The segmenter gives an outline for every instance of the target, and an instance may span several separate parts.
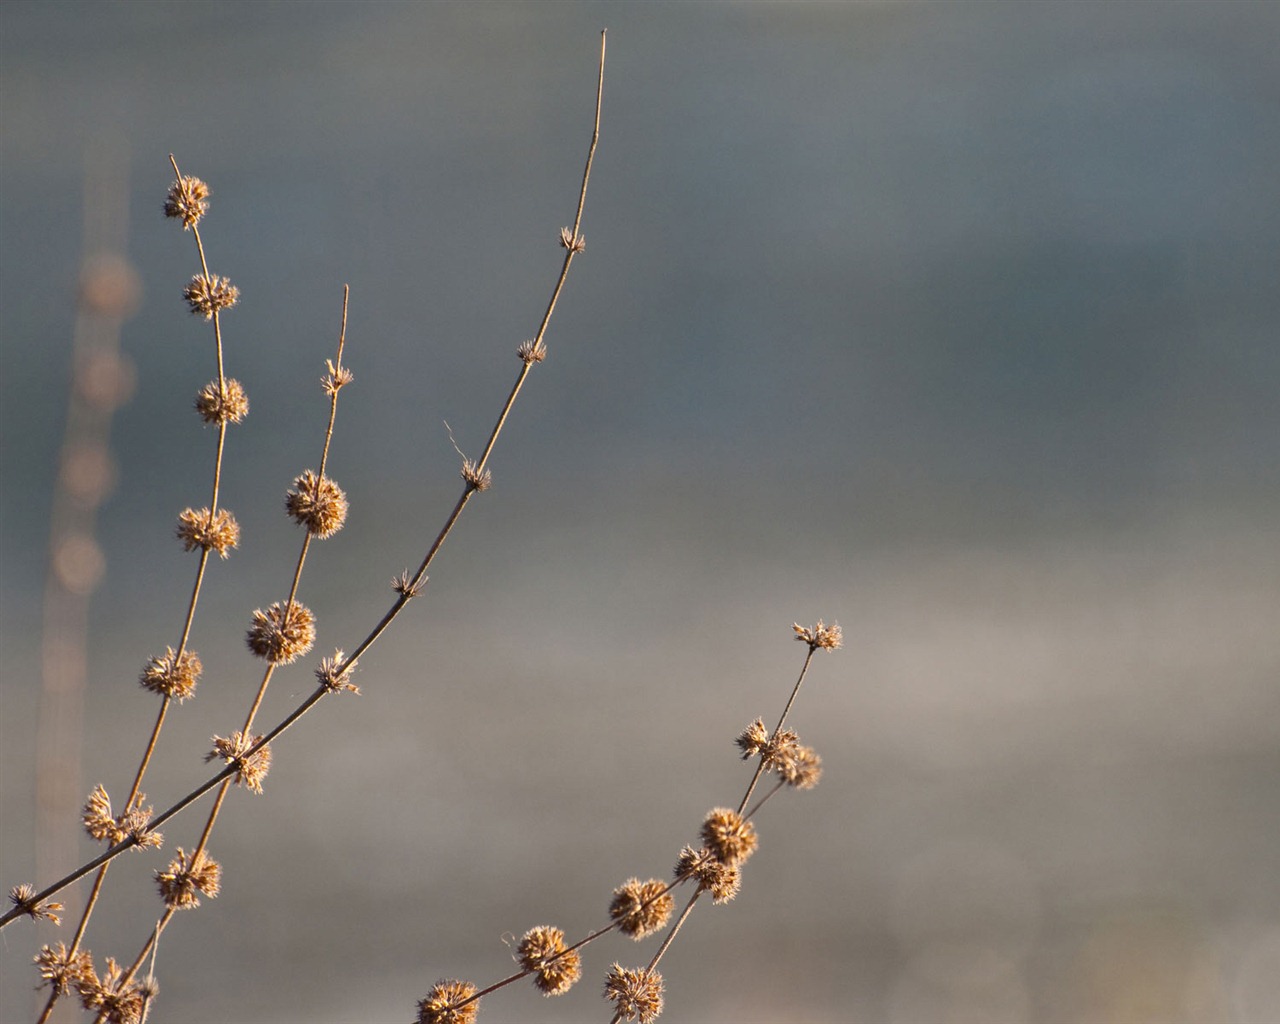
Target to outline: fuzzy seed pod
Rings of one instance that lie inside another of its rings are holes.
[[[184,231],[193,228],[208,210],[208,197],[210,192],[206,183],[200,179],[192,176],[181,176],[170,186],[164,206],[165,217],[182,219]]]
[[[621,932],[638,941],[663,928],[674,910],[674,900],[663,880],[653,879],[642,883],[636,878],[632,878],[614,890],[609,912],[611,919],[617,923]]]
[[[738,812],[728,808],[714,808],[704,819],[701,834],[704,844],[718,860],[727,865],[734,866],[747,859],[756,849],[758,842],[754,826],[740,816]]]
[[[238,380],[231,378],[224,378],[222,386],[215,380],[207,384],[198,392],[195,402],[195,408],[203,420],[208,424],[239,423],[248,415],[249,403],[246,392]]]
[[[212,319],[216,312],[234,307],[239,301],[240,291],[227,279],[213,274],[207,278],[196,274],[184,288],[183,294],[193,315],[201,315],[207,320]]]
[[[260,735],[249,738],[237,730],[229,737],[213,736],[213,748],[205,757],[206,762],[220,759],[237,767],[235,778],[237,785],[242,785],[258,795],[262,793],[262,783],[270,769],[272,758],[270,746],[264,746],[246,759],[245,755],[251,747],[262,739]]]
[[[325,539],[333,535],[344,525],[348,510],[348,500],[341,488],[329,478],[318,479],[313,471],[308,470],[294,480],[294,489],[287,492],[285,504],[288,515],[318,539]]]
[[[252,624],[246,635],[246,643],[254,654],[274,664],[287,664],[306,654],[313,647],[316,632],[314,615],[306,606],[294,601],[290,607],[278,601],[265,610],[259,609],[254,610]]]
[[[561,995],[566,992],[580,979],[582,971],[580,955],[576,951],[566,951],[563,930],[549,926],[537,926],[526,933],[519,944],[517,952],[517,960],[523,970],[535,972],[534,984],[547,996]]]
[[[175,909],[189,909],[200,906],[199,894],[215,899],[220,891],[221,866],[202,851],[196,852],[189,859],[183,848],[178,847],[176,858],[170,864],[167,871],[156,871],[155,875],[161,896],[166,906]]]
[[[214,514],[208,507],[197,510],[188,507],[180,514],[176,534],[187,552],[199,547],[204,550],[215,550],[223,560],[228,557],[230,551],[238,546],[240,531],[239,525],[230,511],[223,509]]]
[[[196,652],[188,649],[179,657],[172,647],[167,647],[165,655],[151,657],[142,672],[139,681],[143,687],[155,693],[174,698],[181,702],[193,695],[202,670],[202,664]]]
[[[661,1014],[663,1007],[663,979],[657,971],[651,971],[626,969],[615,963],[612,967],[607,978],[604,990],[605,997],[614,1003],[616,1013],[620,1019],[632,1020],[644,1024],[649,1024]]]
[[[443,980],[435,985],[424,999],[418,1002],[418,1024],[474,1024],[478,1016],[479,1000],[473,998],[477,990],[476,986],[468,982],[457,980]]]

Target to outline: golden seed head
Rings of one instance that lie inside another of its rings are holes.
[[[703,843],[721,863],[733,866],[745,861],[756,849],[758,841],[754,827],[750,822],[743,819],[737,811],[727,808],[715,808],[706,815],[701,831]]]
[[[245,753],[263,738],[259,735],[248,739],[243,732],[236,731],[229,737],[213,736],[213,748],[205,757],[206,762],[220,759],[237,767],[235,778],[237,785],[243,785],[255,793],[262,794],[262,782],[270,770],[272,758],[270,746],[264,746],[246,758]]]
[[[201,275],[195,275],[184,289],[183,294],[193,314],[203,316],[207,321],[221,310],[233,307],[238,303],[240,294],[239,289],[231,284],[228,279],[213,274],[207,279]]]
[[[197,510],[188,507],[180,514],[176,534],[187,552],[199,547],[204,550],[215,550],[223,560],[228,557],[230,551],[238,546],[240,531],[238,523],[230,511],[223,509],[214,514],[208,507]]]
[[[48,920],[56,926],[61,924],[61,920],[58,912],[64,909],[63,904],[51,901],[38,902],[34,900],[36,889],[30,883],[22,883],[12,887],[9,892],[9,900],[25,914],[35,920]]]
[[[193,695],[202,670],[202,664],[196,652],[191,650],[184,651],[180,658],[172,647],[167,647],[164,656],[152,656],[144,667],[139,680],[143,687],[155,693],[174,698],[181,702]]]
[[[618,1019],[634,1020],[642,1024],[649,1024],[661,1014],[663,1007],[663,980],[658,972],[641,969],[631,970],[614,963],[607,978],[604,989],[604,996],[614,1004]]]
[[[477,990],[476,986],[468,982],[457,980],[442,980],[435,985],[424,999],[418,1002],[418,1024],[474,1024],[478,1016],[479,1000],[473,998]]]
[[[814,788],[820,780],[822,772],[822,763],[820,757],[812,747],[796,745],[787,759],[779,763],[778,772],[788,785],[798,789],[805,790]]]
[[[249,404],[245,390],[238,380],[224,377],[221,388],[217,380],[207,383],[198,393],[195,402],[195,408],[203,420],[208,424],[239,423],[248,415]]]
[[[33,959],[37,966],[42,979],[41,988],[47,983],[57,995],[65,994],[71,987],[76,986],[93,976],[93,964],[91,954],[85,949],[72,954],[64,943],[60,942],[54,946],[44,945]]]
[[[325,539],[333,535],[344,525],[348,510],[348,499],[342,489],[328,477],[318,478],[313,471],[308,470],[294,480],[294,489],[287,492],[285,503],[287,514],[318,539]]]
[[[560,232],[560,245],[575,254],[585,251],[585,238],[580,235],[575,236],[572,228],[568,227],[563,227]]]
[[[124,972],[113,958],[108,957],[101,980],[91,971],[85,973],[76,983],[83,1007],[88,1010],[97,1011],[98,1019],[110,1024],[142,1024],[146,998],[140,985],[134,980],[124,981]]]
[[[202,851],[195,852],[189,859],[183,848],[178,847],[176,858],[171,862],[166,871],[156,871],[155,875],[161,896],[167,907],[175,909],[189,909],[200,906],[199,894],[215,899],[220,891],[221,866]]]
[[[208,210],[209,188],[205,182],[193,176],[181,176],[170,186],[164,206],[164,216],[171,218],[181,218],[184,230],[194,227]]]
[[[674,897],[667,891],[668,887],[662,880],[654,879],[642,883],[638,878],[632,878],[614,890],[609,912],[611,919],[617,923],[620,931],[638,941],[659,930],[665,926],[674,909]]]
[[[491,472],[487,469],[481,469],[478,464],[469,459],[464,459],[460,475],[468,483],[470,491],[484,491],[490,488],[492,480]]]
[[[131,837],[135,840],[134,850],[162,846],[164,836],[147,828],[153,812],[151,807],[141,808],[146,794],[138,793],[133,808],[117,816],[113,816],[110,798],[100,783],[90,794],[83,811],[82,819],[85,829],[91,837],[113,846]]]
[[[761,752],[768,744],[770,735],[762,719],[756,718],[739,736],[735,742],[742,751],[742,759],[746,760]]]
[[[527,340],[518,347],[517,355],[527,364],[544,361],[547,353],[546,345],[541,341]]]
[[[741,886],[741,872],[738,866],[724,864],[707,848],[697,849],[687,846],[682,850],[674,870],[676,879],[695,878],[698,883],[698,891],[710,891],[716,905],[734,899]]]
[[[350,682],[350,675],[354,668],[354,663],[347,664],[345,652],[340,648],[335,650],[332,657],[322,659],[320,665],[314,673],[319,684],[323,686],[330,692],[346,691],[359,695],[361,691],[358,686]]]
[[[523,970],[535,972],[534,984],[547,996],[559,995],[568,991],[581,977],[581,959],[577,951],[567,951],[564,942],[564,931],[551,926],[538,926],[529,930],[519,943],[516,959]]]
[[[823,620],[819,619],[814,627],[805,627],[795,623],[792,627],[796,635],[795,639],[808,644],[811,650],[824,649],[830,651],[838,650],[843,644],[842,630],[838,623],[832,623],[829,627],[824,624]]]
[[[274,664],[287,664],[308,653],[314,644],[316,632],[314,615],[306,606],[295,601],[288,605],[279,602],[273,603],[267,610],[257,609],[253,612],[253,620],[246,636],[246,643],[254,654]]]
[[[353,381],[354,377],[353,373],[344,366],[338,366],[331,360],[325,360],[328,372],[321,380],[322,387],[326,395],[332,397],[336,396],[340,389]]]

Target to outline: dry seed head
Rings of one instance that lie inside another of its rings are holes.
[[[572,228],[568,227],[563,227],[560,232],[560,245],[575,254],[585,251],[585,238],[579,234],[575,236]]]
[[[184,289],[183,294],[193,314],[203,316],[207,321],[221,310],[233,307],[238,303],[240,294],[239,289],[231,284],[228,279],[213,274],[207,279],[201,275],[195,275]]]
[[[356,685],[350,682],[350,676],[355,664],[347,664],[345,652],[336,648],[332,657],[322,659],[320,665],[315,672],[316,680],[330,692],[346,691],[359,695],[361,691]]]
[[[642,1024],[649,1024],[661,1014],[663,1007],[663,979],[657,971],[635,970],[623,968],[614,962],[606,981],[603,995],[614,1004],[618,1019],[634,1020]]]
[[[398,577],[393,577],[391,583],[393,591],[411,599],[419,595],[430,577],[423,576],[421,580],[414,582],[413,578],[408,571],[404,570]]]
[[[167,647],[164,656],[152,656],[144,667],[139,680],[143,687],[155,693],[174,698],[181,702],[193,695],[202,670],[202,664],[196,652],[188,649],[179,657],[172,647]]]
[[[37,966],[42,979],[40,987],[48,984],[57,995],[65,994],[71,987],[79,985],[93,975],[93,964],[91,954],[86,950],[81,950],[71,954],[64,943],[60,942],[54,946],[44,945],[33,959]]]
[[[796,635],[795,639],[808,644],[811,650],[824,649],[830,651],[836,650],[843,646],[842,630],[838,623],[832,623],[829,627],[824,624],[823,620],[819,619],[814,627],[804,627],[795,622],[792,627]]]
[[[108,957],[103,975],[100,980],[92,970],[84,974],[76,984],[84,1009],[97,1011],[99,1020],[112,1024],[142,1024],[146,998],[138,982],[124,980],[124,972],[113,958]]]
[[[581,959],[577,951],[566,951],[563,930],[550,926],[538,926],[529,930],[521,940],[517,952],[517,960],[523,970],[536,972],[535,985],[547,996],[559,995],[568,991],[581,977]]]
[[[167,871],[156,871],[155,875],[161,896],[167,907],[174,909],[189,909],[200,906],[199,894],[215,899],[220,891],[221,866],[202,851],[196,851],[189,859],[183,848],[178,847],[177,856],[170,864]]]
[[[288,515],[318,539],[326,539],[343,527],[348,510],[348,499],[340,487],[328,477],[317,478],[314,472],[308,469],[294,481],[294,489],[287,492],[285,504]]]
[[[736,897],[741,885],[741,872],[739,867],[727,865],[717,859],[713,853],[705,848],[696,850],[686,845],[682,850],[674,870],[676,879],[693,878],[697,880],[699,891],[709,891],[716,905],[726,902]]]
[[[238,546],[240,531],[239,525],[230,511],[223,509],[214,514],[208,507],[197,510],[188,507],[180,513],[176,534],[187,552],[197,548],[216,551],[222,559],[226,559],[230,551]]]
[[[209,188],[205,182],[193,176],[181,176],[170,185],[164,206],[165,217],[181,218],[184,230],[194,227],[208,210]]]
[[[665,926],[674,909],[674,897],[667,891],[668,887],[662,880],[654,879],[642,883],[638,878],[632,878],[614,890],[609,912],[611,919],[617,923],[620,931],[638,941],[659,930]]]
[[[248,757],[244,756],[251,747],[262,739],[260,735],[248,739],[242,732],[236,731],[229,737],[213,736],[213,749],[205,757],[206,762],[220,759],[237,767],[235,778],[237,785],[242,785],[258,794],[262,794],[262,783],[270,769],[272,758],[270,746],[264,746]]]
[[[203,420],[208,424],[239,423],[248,415],[249,403],[246,392],[238,380],[231,378],[224,378],[221,388],[216,380],[207,384],[198,392],[195,402],[195,408]]]
[[[350,370],[343,366],[336,366],[332,360],[325,360],[328,372],[321,380],[322,387],[326,395],[332,397],[336,396],[340,389],[353,381],[354,375]]]
[[[135,839],[135,850],[162,846],[163,834],[147,829],[153,811],[151,807],[143,809],[141,805],[146,794],[138,793],[134,809],[113,817],[109,796],[102,785],[98,784],[90,794],[83,811],[82,820],[87,833],[96,840],[104,841],[113,846],[131,837]]]
[[[719,861],[732,867],[746,860],[756,849],[758,841],[754,827],[749,821],[744,820],[737,811],[727,808],[715,808],[707,814],[700,833],[704,844]]]
[[[527,340],[518,347],[517,355],[527,364],[544,361],[547,353],[546,345],[541,341]]]
[[[423,1000],[418,1003],[418,1024],[474,1024],[478,1015],[479,999],[471,1000],[477,991],[476,986],[468,982],[457,980],[444,980],[437,983]]]
[[[822,763],[820,757],[812,747],[796,745],[789,757],[778,765],[778,772],[787,784],[797,789],[806,790],[814,788],[819,782],[822,772]]]
[[[469,459],[464,459],[460,475],[467,483],[471,491],[484,491],[490,488],[492,480],[492,474],[487,468],[481,469],[478,464]]]
[[[11,888],[9,892],[9,900],[25,914],[35,920],[50,920],[55,926],[60,925],[61,921],[58,911],[64,910],[63,904],[51,901],[35,902],[36,889],[30,883],[22,883]]]
[[[254,654],[274,664],[288,664],[309,652],[315,641],[315,619],[313,613],[305,606],[295,601],[290,606],[279,602],[273,603],[267,610],[257,609],[253,612],[253,620],[246,636],[246,644]]]

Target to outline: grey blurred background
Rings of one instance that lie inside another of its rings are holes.
[[[33,850],[42,596],[81,268],[99,215],[113,222],[142,292],[119,337],[137,385],[111,426],[116,482],[97,524],[107,568],[91,602],[80,794],[98,781],[123,798],[157,703],[134,682],[145,657],[176,641],[195,563],[170,537],[178,510],[207,503],[213,436],[189,410],[193,392],[214,374],[209,327],[186,312],[179,291],[197,267],[192,238],[160,215],[171,154],[214,189],[202,231],[212,268],[242,288],[242,305],[224,317],[228,373],[246,383],[253,411],[229,437],[223,496],[245,530],[240,551],[211,568],[192,641],[206,665],[198,696],[172,713],[145,789],[161,808],[206,776],[208,736],[237,728],[260,670],[241,642],[251,609],[286,596],[300,534],[279,512],[284,488],[317,458],[327,409],[316,384],[336,339],[343,283],[350,283],[349,366],[329,468],[353,502],[347,529],[313,549],[300,594],[321,622],[315,655],[276,676],[259,722],[276,722],[309,690],[316,658],[362,637],[390,603],[389,577],[418,562],[461,486],[445,420],[463,451],[478,453],[552,286],[589,136],[600,28],[610,29],[603,130],[577,261],[537,368],[493,457],[494,489],[476,501],[437,561],[428,590],[361,663],[362,697],[328,700],[279,743],[264,796],[234,792],[210,847],[225,869],[223,895],[175,921],[159,945],[157,1019],[176,1022],[402,1022],[440,976],[488,983],[510,972],[513,939],[540,922],[581,935],[603,922],[611,888],[630,876],[664,876],[710,806],[736,802],[749,774],[730,741],[754,716],[776,719],[803,657],[789,624],[839,619],[847,648],[816,659],[792,723],[826,760],[822,786],[769,803],[741,896],[727,907],[700,906],[664,962],[670,1022],[1272,1021],[1280,1018],[1280,404],[1279,400],[1280,5],[1226,3],[506,4],[5,3],[0,10],[0,331],[3,885],[51,879]],[[524,984],[485,999],[482,1021],[607,1021],[598,988],[611,961],[639,967],[655,949],[611,936],[587,950],[584,983],[555,1002]],[[86,941],[97,957],[132,959],[158,913],[148,853],[115,867]],[[18,922],[0,936],[0,1019],[30,1019],[36,947],[70,932]],[[195,844],[201,810],[169,823],[167,849]]]

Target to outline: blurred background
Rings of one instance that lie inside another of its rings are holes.
[[[192,237],[160,214],[174,156],[214,192],[202,232],[211,268],[241,287],[242,303],[223,318],[228,373],[246,384],[252,413],[229,437],[222,496],[244,529],[240,551],[210,569],[191,642],[206,666],[196,699],[173,709],[144,789],[161,809],[206,777],[209,736],[238,728],[260,671],[241,639],[252,609],[286,597],[301,534],[280,510],[292,477],[317,464],[328,407],[319,389],[349,282],[348,366],[329,470],[352,500],[347,528],[313,549],[300,591],[321,627],[314,655],[276,676],[258,722],[274,724],[309,691],[318,657],[356,644],[391,603],[390,577],[417,564],[460,490],[455,447],[478,454],[553,285],[589,139],[600,29],[610,29],[602,135],[575,264],[537,367],[493,456],[494,488],[474,502],[433,568],[430,586],[359,666],[363,697],[327,700],[279,743],[264,796],[233,791],[210,846],[224,867],[223,895],[175,921],[159,943],[157,1020],[404,1022],[437,978],[500,979],[524,930],[550,922],[578,937],[603,923],[611,889],[630,876],[665,876],[711,806],[736,803],[749,776],[731,741],[756,715],[775,722],[804,657],[790,623],[841,622],[846,649],[817,656],[791,722],[826,761],[820,787],[771,801],[737,901],[698,908],[664,962],[668,1020],[695,1022],[1271,1021],[1280,1018],[1280,347],[1280,8],[1271,3],[262,3],[5,3],[0,11],[0,425],[2,885],[53,879],[54,853],[37,854],[36,764],[71,774],[70,857],[94,855],[74,816],[95,782],[123,800],[158,702],[135,683],[146,657],[176,643],[196,561],[171,538],[179,509],[207,504],[214,438],[189,407],[214,370],[211,329],[186,311],[180,290],[198,268]],[[110,460],[90,460],[93,541],[58,579],[87,603],[86,681],[41,721],[41,649],[51,522],[91,501],[59,496],[74,346],[88,337],[123,353],[95,378],[108,395]],[[96,956],[132,960],[160,910],[150,872],[196,840],[204,812],[168,823],[166,851],[118,861],[85,941]],[[610,962],[640,967],[657,947],[610,936],[587,949],[584,982],[556,1001],[523,984],[486,998],[481,1021],[607,1021],[599,991]],[[32,1018],[35,949],[72,931],[19,921],[0,936],[0,1019]]]

